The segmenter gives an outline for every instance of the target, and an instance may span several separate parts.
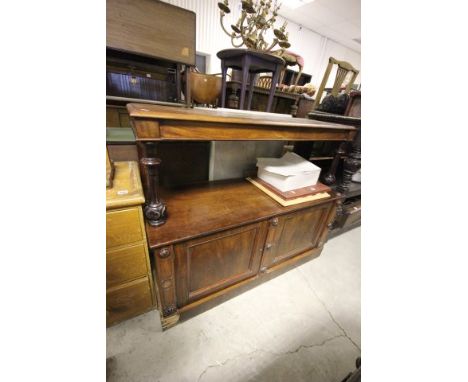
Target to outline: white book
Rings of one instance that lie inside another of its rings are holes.
[[[257,158],[258,176],[259,178],[284,192],[304,187],[315,185],[318,181],[321,169],[307,160],[296,154],[288,151],[282,158]]]

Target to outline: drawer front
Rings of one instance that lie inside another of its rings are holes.
[[[109,325],[132,317],[147,311],[152,307],[152,299],[149,281],[147,277],[126,284],[121,287],[110,290],[107,291],[107,304],[106,308],[107,318],[107,325]]]
[[[264,251],[262,266],[267,268],[278,264],[285,260],[317,247],[320,234],[325,227],[331,204],[327,204],[284,215],[274,219],[274,224],[270,224]]]
[[[147,258],[145,244],[141,243],[136,245],[117,249],[108,250],[106,256],[106,278],[107,288],[121,283],[133,280],[137,278],[146,276],[148,272],[147,265]]]
[[[144,239],[144,234],[141,222],[141,207],[134,207],[126,209],[106,211],[106,247],[110,248],[126,244],[134,243]]]
[[[219,233],[196,239],[174,246],[175,252],[175,270],[177,290],[177,300],[178,306],[182,306],[257,274],[260,264],[263,244],[266,232],[266,222],[248,225],[240,228],[227,230]]]

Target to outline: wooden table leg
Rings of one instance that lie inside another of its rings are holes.
[[[250,59],[250,57],[246,55],[243,59],[242,83],[241,85],[239,109],[242,110],[244,109],[244,105],[246,89],[249,75]]]
[[[273,101],[274,95],[276,90],[276,86],[278,82],[280,73],[281,73],[281,66],[277,66],[274,73],[272,77],[271,86],[270,92],[267,105],[266,112],[270,112]]]
[[[247,110],[251,110],[251,104],[253,96],[254,90],[255,85],[257,77],[257,74],[252,73],[250,76],[250,86],[248,99],[247,106]]]
[[[227,69],[228,69],[225,65],[224,60],[221,61],[222,80],[221,99],[221,107],[223,108],[225,107],[226,93],[226,81]]]
[[[148,222],[152,226],[158,226],[164,224],[167,218],[167,213],[165,204],[159,197],[159,166],[162,161],[158,158],[154,157],[155,153],[155,144],[151,142],[144,144],[151,146],[146,148],[142,148],[140,143],[139,155],[146,155],[140,159],[140,167],[142,168],[141,175],[143,182],[145,198],[144,215]]]

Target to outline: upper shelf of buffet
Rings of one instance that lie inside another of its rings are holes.
[[[356,132],[355,127],[333,123],[301,118],[294,118],[287,115],[218,108],[196,108],[174,107],[150,104],[130,103],[127,106],[134,127],[136,140],[154,140],[333,140],[348,141],[352,140]]]

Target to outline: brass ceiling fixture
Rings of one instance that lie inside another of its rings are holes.
[[[225,28],[223,21],[225,15],[231,12],[228,0],[222,2],[218,2],[218,6],[220,10],[220,23],[223,30],[227,35],[231,37],[231,43],[235,48],[239,48],[244,45],[249,49],[265,52],[271,52],[273,48],[277,45],[281,48],[273,53],[280,55],[291,45],[288,41],[288,32],[286,32],[287,21],[278,29],[273,27],[275,22],[281,5],[277,3],[277,0],[261,0],[254,3],[253,0],[243,0],[241,16],[236,23],[231,25],[232,33]],[[270,45],[264,38],[265,32],[272,27],[275,36]]]

